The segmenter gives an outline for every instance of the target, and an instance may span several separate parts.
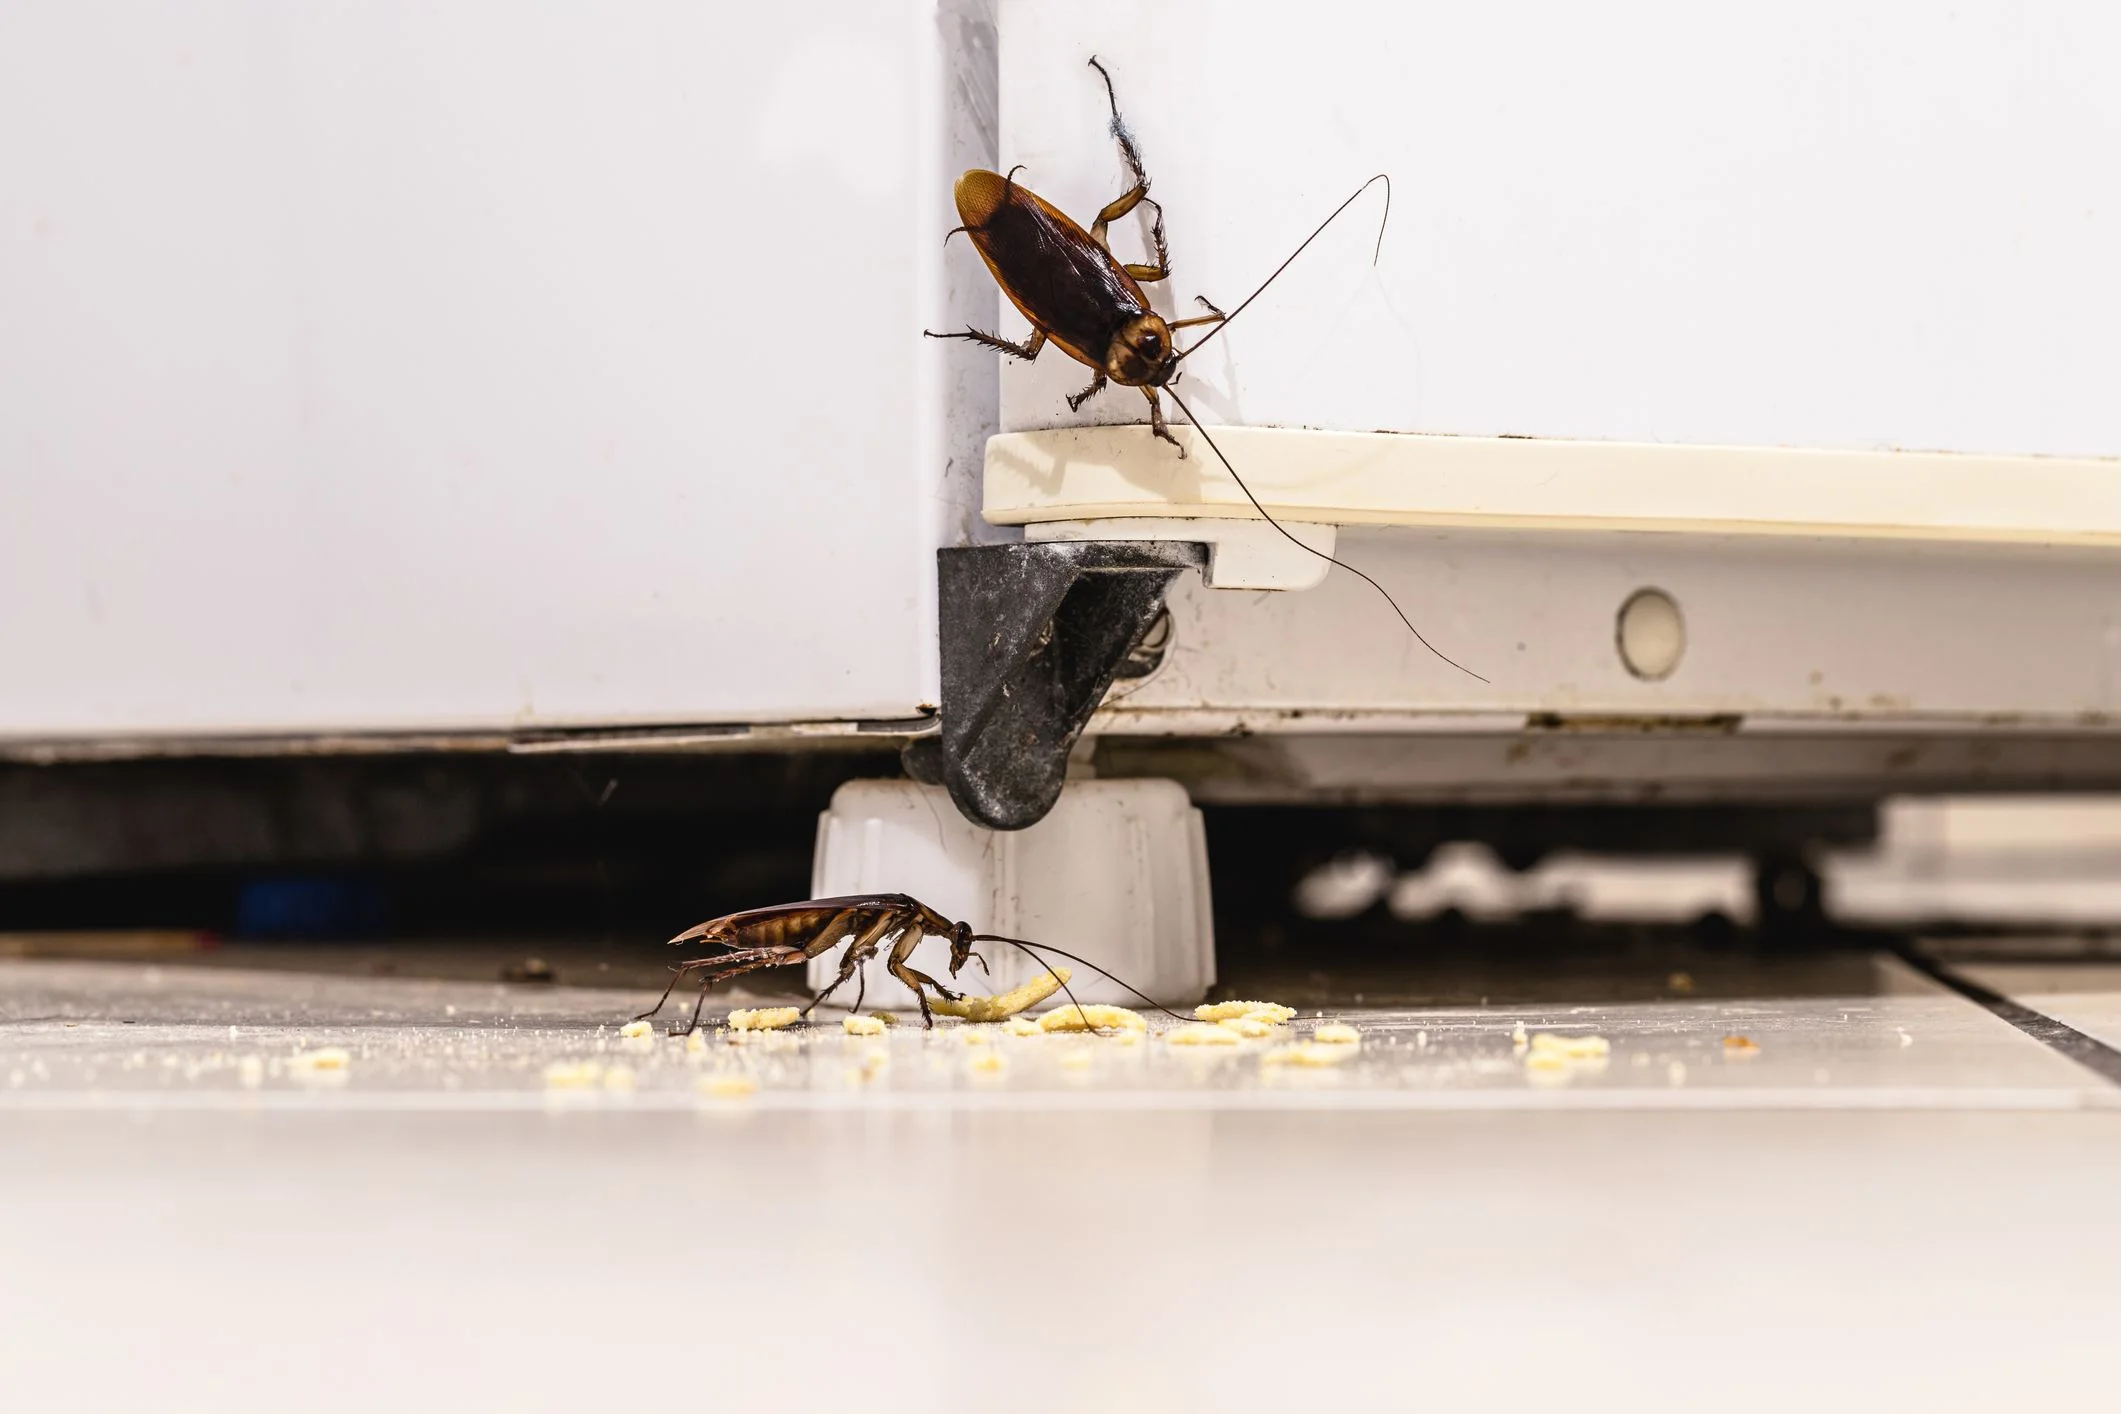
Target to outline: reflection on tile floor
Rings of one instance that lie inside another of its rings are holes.
[[[1171,1043],[1179,1022],[1151,1013],[1147,1035],[1013,1035],[1000,1026],[944,1022],[924,1033],[909,1011],[882,1037],[847,1036],[832,1012],[818,1024],[754,1035],[715,1028],[692,1040],[618,1034],[635,1000],[618,991],[28,960],[0,963],[0,1107],[599,1107],[608,1109],[737,1106],[774,1109],[1675,1107],[2068,1108],[2121,1103],[2121,1091],[1883,953],[1763,970],[1760,996],[1699,998],[1685,975],[1671,976],[1662,999],[1307,1010],[1268,1036],[1203,1047]],[[1323,1022],[1352,1023],[1361,1039],[1340,1047],[1309,1044]]]

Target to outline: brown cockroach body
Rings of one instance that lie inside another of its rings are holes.
[[[1383,174],[1370,178],[1297,247],[1263,284],[1228,314],[1196,295],[1206,314],[1170,322],[1153,310],[1141,284],[1167,280],[1170,270],[1162,207],[1148,197],[1150,182],[1132,134],[1120,116],[1110,76],[1094,56],[1088,61],[1104,80],[1111,114],[1110,128],[1132,179],[1127,189],[1101,209],[1088,232],[1056,208],[1014,181],[1016,167],[1007,176],[977,169],[963,173],[954,192],[962,230],[970,238],[1003,292],[1033,328],[1023,344],[972,328],[928,337],[968,339],[1026,361],[1035,360],[1049,341],[1094,371],[1090,385],[1067,400],[1073,412],[1110,382],[1140,389],[1150,405],[1152,434],[1187,452],[1166,424],[1158,391],[1168,395],[1239,486],[1258,514],[1291,542],[1368,582],[1385,599],[1412,635],[1434,655],[1483,682],[1487,681],[1434,648],[1383,586],[1362,571],[1299,540],[1265,509],[1174,389],[1181,363],[1218,334],[1267,288],[1313,240],[1373,184],[1383,181],[1388,220],[1391,183]],[[1154,263],[1123,263],[1112,254],[1107,237],[1108,226],[1145,204],[1155,212],[1150,235]],[[1174,331],[1201,325],[1216,325],[1183,351],[1177,347]]]
[[[692,976],[699,981],[699,996],[688,1022],[671,1027],[671,1035],[683,1035],[695,1029],[708,991],[714,984],[755,970],[804,962],[819,957],[845,941],[849,943],[836,977],[803,1008],[805,1016],[854,975],[858,967],[889,942],[888,971],[916,995],[926,1027],[934,1025],[927,989],[951,1001],[960,996],[906,962],[921,940],[931,936],[950,938],[949,975],[954,979],[968,960],[987,966],[973,944],[990,941],[1016,947],[1044,966],[1043,952],[1051,952],[1111,977],[1093,963],[1060,949],[995,934],[975,933],[968,923],[953,921],[905,894],[876,894],[817,899],[739,912],[703,922],[671,939],[672,944],[696,942],[725,949],[722,953],[681,963],[655,1005],[634,1019],[643,1021],[660,1011],[680,981]],[[1176,1016],[1122,981],[1121,985],[1156,1009]],[[854,1008],[858,1012],[865,996],[865,975]]]
[[[701,994],[688,1023],[671,1034],[684,1034],[695,1027],[708,990],[715,983],[760,969],[809,961],[852,937],[836,979],[804,1008],[806,1014],[852,976],[858,967],[891,939],[888,971],[916,994],[926,1024],[933,1024],[925,988],[953,1001],[959,995],[906,964],[910,953],[929,935],[951,939],[950,975],[954,978],[967,960],[978,958],[971,945],[980,939],[967,924],[950,920],[903,893],[824,898],[740,912],[705,921],[670,940],[672,944],[694,942],[726,948],[726,952],[681,963],[657,1004],[637,1020],[659,1012],[680,980],[697,973]]]
[[[1100,210],[1089,232],[1009,176],[972,169],[959,178],[954,195],[962,225],[1005,294],[1034,328],[1022,345],[979,330],[930,337],[967,338],[1025,360],[1035,360],[1048,339],[1094,372],[1091,385],[1067,400],[1074,411],[1110,382],[1141,389],[1149,402],[1154,434],[1184,449],[1166,425],[1157,393],[1176,374],[1180,357],[1173,331],[1223,321],[1227,316],[1203,299],[1207,314],[1170,323],[1154,311],[1140,284],[1168,279],[1169,265],[1161,206],[1148,198],[1149,182],[1132,136],[1119,116],[1109,76],[1093,57],[1090,62],[1106,80],[1114,134],[1132,178],[1129,188]],[[1122,263],[1111,253],[1107,228],[1145,203],[1156,212],[1151,234],[1155,263]]]

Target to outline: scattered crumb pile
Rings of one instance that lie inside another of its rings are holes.
[[[1360,1034],[1354,1026],[1338,1022],[1324,1024],[1317,1027],[1312,1034],[1312,1039],[1315,1043],[1337,1045],[1357,1045],[1360,1041]]]
[[[646,1039],[652,1035],[652,1024],[646,1020],[634,1020],[622,1026],[619,1031],[620,1037],[627,1040]]]
[[[1757,1055],[1761,1049],[1758,1044],[1746,1036],[1733,1034],[1724,1036],[1722,1043],[1726,1057],[1746,1057]]]
[[[1195,1008],[1195,1018],[1205,1022],[1219,1022],[1241,1019],[1260,1021],[1270,1025],[1282,1024],[1292,1020],[1296,1014],[1293,1008],[1271,1002],[1234,1000],[1211,1004],[1203,1004]]]
[[[1049,998],[1072,978],[1072,971],[1065,967],[1046,972],[1017,988],[1005,993],[987,997],[964,997],[958,1000],[936,999],[931,1002],[932,1010],[937,1014],[977,1022],[996,1022],[1008,1019]]]
[[[1195,1023],[1180,1027],[1168,1033],[1165,1038],[1169,1044],[1176,1046],[1237,1046],[1245,1039],[1235,1031],[1219,1024]]]
[[[851,1036],[873,1036],[885,1034],[888,1025],[880,1018],[873,1016],[849,1015],[842,1022],[845,1033]]]
[[[1015,1036],[1028,1036],[1042,1034],[1041,1028],[1035,1020],[1020,1016],[1009,1017],[1002,1025],[1007,1034]]]
[[[1141,1033],[1147,1030],[1147,1020],[1136,1012],[1118,1006],[1093,1004],[1088,1006],[1070,1005],[1043,1014],[1039,1019],[1041,1030],[1048,1032],[1097,1030],[1112,1030]]]
[[[795,1024],[800,1018],[800,1010],[794,1006],[750,1009],[735,1009],[728,1014],[727,1025],[735,1031],[764,1031],[784,1028]]]
[[[1222,1019],[1212,1024],[1243,1039],[1261,1039],[1274,1035],[1277,1024],[1254,1016],[1241,1016]]]

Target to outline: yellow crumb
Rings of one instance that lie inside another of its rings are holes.
[[[351,1057],[348,1051],[339,1047],[323,1047],[312,1051],[299,1052],[290,1058],[289,1065],[298,1070],[318,1071],[345,1070],[350,1066]]]
[[[759,1088],[757,1079],[750,1074],[735,1072],[719,1072],[699,1077],[696,1087],[700,1094],[721,1098],[737,1098],[755,1093]]]
[[[707,1034],[703,1029],[695,1028],[685,1038],[685,1051],[690,1055],[698,1055],[705,1051],[707,1044]]]
[[[1516,1025],[1511,1035],[1513,1049],[1517,1054],[1522,1055],[1527,1047],[1528,1041],[1526,1030],[1521,1020]]]
[[[1065,967],[1046,972],[1012,991],[987,997],[967,996],[957,1000],[937,999],[930,1003],[937,1014],[978,1022],[998,1022],[1013,1016],[1050,997],[1072,978],[1072,971]]]
[[[1583,1060],[1605,1057],[1610,1053],[1610,1042],[1600,1035],[1559,1036],[1542,1032],[1530,1038],[1530,1048],[1533,1055],[1549,1055],[1565,1060]]]
[[[641,1039],[650,1037],[652,1033],[652,1026],[647,1020],[636,1020],[625,1024],[620,1028],[619,1035],[622,1039]]]
[[[793,1007],[773,1007],[775,1008],[735,1009],[728,1014],[727,1023],[734,1031],[763,1031],[784,1028],[794,1024],[800,1019],[800,1009]]]
[[[1557,1051],[1534,1049],[1525,1058],[1524,1063],[1527,1071],[1546,1072],[1556,1072],[1567,1071],[1571,1064],[1570,1057],[1564,1053]]]
[[[1271,1002],[1234,1000],[1211,1004],[1203,1004],[1195,1008],[1195,1017],[1201,1021],[1220,1022],[1241,1019],[1264,1021],[1270,1025],[1284,1023],[1294,1018],[1296,1014],[1293,1008]]]
[[[603,1085],[606,1090],[631,1090],[635,1088],[636,1080],[635,1073],[630,1067],[623,1065],[614,1065],[604,1072]]]
[[[1242,1038],[1236,1032],[1218,1024],[1195,1023],[1180,1027],[1168,1033],[1164,1038],[1169,1044],[1179,1046],[1235,1046],[1241,1044]]]
[[[1345,1045],[1359,1044],[1361,1038],[1357,1028],[1344,1023],[1327,1023],[1316,1028],[1311,1036],[1315,1043]]]
[[[1007,1019],[1003,1026],[1007,1034],[1015,1036],[1027,1036],[1041,1034],[1041,1028],[1038,1023],[1030,1018],[1016,1016]]]
[[[964,1043],[973,1046],[991,1046],[1000,1032],[985,1025],[968,1025],[957,1029]]]
[[[1007,1061],[1000,1051],[989,1048],[981,1051],[972,1057],[968,1063],[970,1069],[976,1073],[995,1074],[1005,1069]]]
[[[603,1065],[595,1060],[584,1060],[577,1062],[555,1062],[547,1066],[543,1073],[544,1082],[549,1088],[564,1089],[593,1088],[603,1076]]]
[[[1760,1050],[1759,1045],[1746,1036],[1733,1034],[1724,1036],[1722,1043],[1726,1055],[1732,1057],[1756,1055]]]
[[[887,1023],[874,1016],[849,1015],[842,1020],[843,1029],[848,1036],[872,1036],[884,1034]]]
[[[1069,1005],[1044,1014],[1038,1019],[1041,1029],[1048,1032],[1096,1030],[1147,1031],[1146,1019],[1131,1010],[1113,1005],[1092,1004],[1088,1006]]]
[[[1305,1043],[1275,1048],[1264,1053],[1261,1058],[1262,1066],[1290,1065],[1308,1068],[1328,1067],[1340,1064],[1356,1053],[1356,1048],[1338,1044]]]
[[[1244,1039],[1259,1039],[1273,1035],[1276,1030],[1276,1024],[1254,1016],[1242,1016],[1222,1019],[1214,1023]]]
[[[1087,1070],[1093,1066],[1095,1058],[1093,1052],[1089,1048],[1078,1047],[1064,1052],[1059,1059],[1059,1064],[1065,1069],[1073,1071]]]

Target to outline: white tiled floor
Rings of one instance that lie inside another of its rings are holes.
[[[2095,1408],[2113,1391],[2112,1321],[2121,1311],[2121,1117],[2114,1087],[1893,961],[1879,958],[1822,993],[1778,985],[1749,1000],[1612,1001],[1356,1013],[1367,1035],[1356,1060],[1319,1072],[1261,1066],[1256,1045],[1191,1058],[1157,1042],[1008,1039],[999,1075],[981,1074],[960,1036],[851,1043],[837,1032],[693,1056],[661,1036],[636,1051],[614,1037],[633,994],[52,962],[0,963],[0,1385],[21,1408],[570,1410],[671,1400],[698,1407],[1095,1410],[1345,1407],[1987,1409],[2060,1399]],[[1520,1019],[1530,1033],[1598,1031],[1614,1048],[1603,1069],[1531,1074],[1511,1039]],[[629,1070],[632,1088],[548,1089],[545,1066],[588,1059]],[[353,1062],[336,1081],[288,1068],[295,1047],[346,1046]],[[761,1082],[746,1098],[700,1094],[700,1076],[743,1069]],[[1725,1034],[1751,1037],[1757,1055],[1726,1056]]]

